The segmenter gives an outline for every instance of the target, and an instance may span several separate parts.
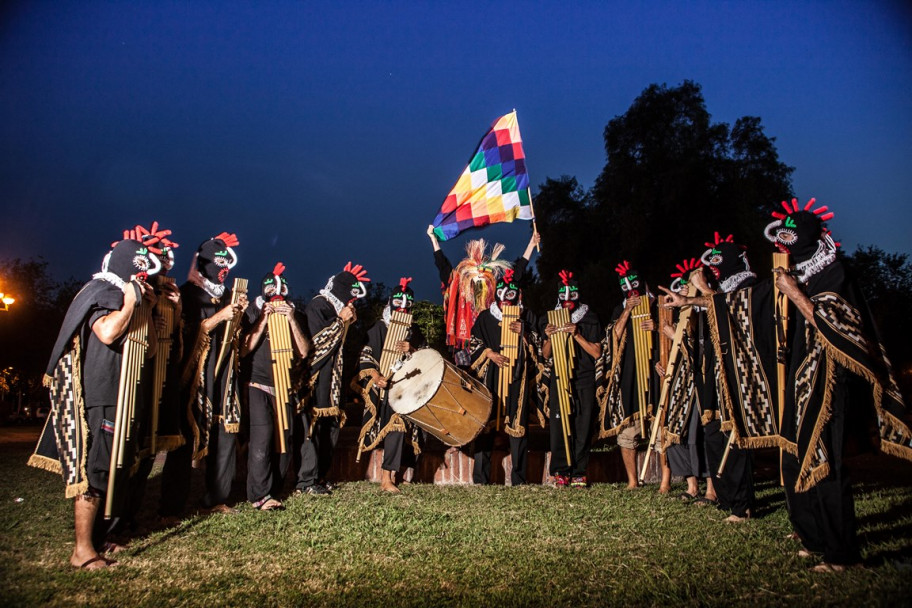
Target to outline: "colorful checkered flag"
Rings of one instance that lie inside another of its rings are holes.
[[[515,219],[534,220],[529,182],[516,114],[516,110],[499,118],[485,135],[468,165],[445,200],[432,225],[438,240],[447,240],[467,229],[499,222],[511,222]]]

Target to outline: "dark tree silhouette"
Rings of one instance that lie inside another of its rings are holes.
[[[748,245],[755,260],[771,251],[761,232],[778,202],[792,196],[790,177],[793,169],[779,161],[773,138],[765,134],[759,117],[742,117],[733,125],[712,122],[699,85],[688,80],[676,87],[652,84],[636,99],[626,113],[611,119],[604,132],[606,163],[592,190],[586,194],[572,176],[544,182],[534,202],[544,246],[538,267],[544,284],[554,283],[558,267],[572,268],[578,275],[587,300],[602,315],[607,315],[620,296],[613,269],[621,260],[628,259],[652,286],[666,283],[676,261],[699,254],[714,231],[735,234],[736,239]],[[538,293],[554,292],[543,288]]]

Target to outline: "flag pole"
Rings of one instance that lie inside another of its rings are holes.
[[[529,199],[530,212],[532,217],[533,233],[537,233],[537,227],[536,220],[533,203],[532,201],[531,188],[527,186],[527,192]],[[539,242],[536,246],[536,250],[540,253],[541,251]]]

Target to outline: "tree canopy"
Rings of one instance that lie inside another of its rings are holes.
[[[733,235],[753,252],[766,253],[771,249],[761,232],[777,202],[792,197],[791,174],[794,169],[781,162],[772,137],[765,134],[760,118],[751,116],[740,117],[733,125],[712,122],[699,84],[687,81],[676,87],[654,84],[647,87],[624,114],[611,119],[604,131],[606,164],[591,190],[585,192],[572,176],[545,180],[535,200],[537,220],[545,244],[537,267],[545,284],[555,284],[557,271],[566,267],[578,275],[584,297],[601,314],[606,314],[621,297],[613,269],[623,260],[629,260],[651,286],[669,283],[669,275],[683,258],[698,256],[715,231]],[[553,290],[542,288],[538,290],[549,303]]]

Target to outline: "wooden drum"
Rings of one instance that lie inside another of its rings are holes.
[[[392,376],[389,392],[389,404],[394,411],[436,437],[447,446],[460,447],[472,441],[485,427],[491,413],[492,401],[491,394],[483,384],[443,359],[439,353],[430,349],[423,349],[414,353]]]

